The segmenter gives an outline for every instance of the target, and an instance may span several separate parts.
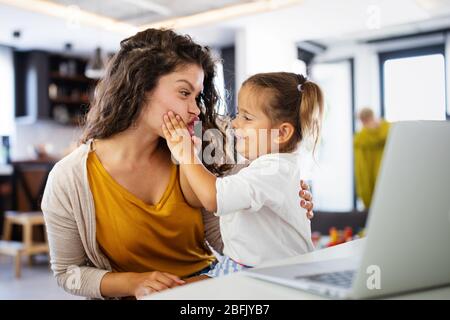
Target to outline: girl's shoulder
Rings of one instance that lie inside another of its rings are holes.
[[[262,175],[281,174],[292,174],[298,170],[298,155],[291,153],[273,153],[261,156],[251,162],[247,168],[253,171],[258,170]]]
[[[266,154],[261,156],[254,160],[250,163],[250,166],[252,166],[270,163],[280,163],[292,165],[296,165],[298,162],[298,155],[293,153],[269,153],[271,154]]]

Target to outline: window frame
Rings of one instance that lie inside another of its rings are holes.
[[[445,109],[446,119],[450,121],[450,114],[448,106],[449,101],[448,96],[448,92],[447,88],[448,84],[447,63],[445,48],[445,43],[435,45],[423,47],[417,47],[405,49],[401,49],[392,51],[388,51],[378,52],[379,64],[380,102],[380,111],[381,117],[385,118],[385,95],[384,84],[385,82],[384,65],[386,61],[391,60],[431,55],[436,54],[442,54],[444,58],[445,78]]]

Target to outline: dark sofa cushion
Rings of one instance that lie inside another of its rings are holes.
[[[368,215],[367,211],[336,212],[314,211],[314,217],[311,221],[311,226],[312,232],[319,232],[324,235],[329,233],[329,229],[333,227],[338,228],[336,229],[341,230],[347,227],[351,227],[355,233],[365,227]]]

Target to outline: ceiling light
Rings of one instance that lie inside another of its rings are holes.
[[[73,6],[66,6],[51,2],[40,0],[0,0],[1,3],[19,8],[27,11],[31,11],[63,19],[70,18],[73,13]],[[139,30],[134,26],[100,15],[85,11],[81,9],[77,11],[77,21],[82,25],[88,25],[105,29],[109,31],[127,34],[127,35],[136,33]]]
[[[152,2],[145,0],[122,0],[120,1],[125,2],[140,8],[143,9],[156,13],[160,15],[167,16],[171,14],[172,14],[172,12],[168,7]]]
[[[260,0],[241,4],[229,6],[217,9],[207,11],[193,15],[170,19],[144,25],[140,26],[141,31],[148,28],[169,28],[178,29],[191,27],[233,19],[243,16],[272,11],[301,3],[304,0]]]
[[[106,64],[105,59],[102,53],[101,47],[97,47],[95,50],[94,54],[89,60],[87,64],[85,72],[85,76],[92,79],[99,79],[103,77],[105,72],[105,66]]]

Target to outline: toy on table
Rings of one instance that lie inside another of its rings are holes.
[[[338,230],[337,228],[333,227],[329,229],[329,235],[330,239],[327,245],[327,247],[329,247],[333,246],[353,240],[353,230],[351,227],[347,227],[343,230]]]
[[[322,235],[320,232],[316,231],[311,234],[313,244],[316,249],[320,249],[333,246],[364,237],[365,233],[365,229],[360,229],[355,235],[351,227],[347,226],[344,230],[339,230],[335,227],[329,228],[329,235]]]

